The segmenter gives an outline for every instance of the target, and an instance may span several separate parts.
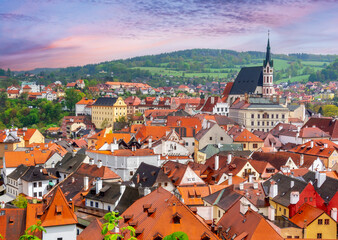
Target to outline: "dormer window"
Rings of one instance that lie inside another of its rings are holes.
[[[61,206],[57,206],[55,207],[56,215],[61,215],[62,213],[62,204]]]
[[[211,239],[209,235],[208,234],[204,232],[202,236],[201,235],[201,240],[210,240]]]
[[[181,216],[182,215],[180,215],[176,212],[173,216],[173,223],[176,224],[180,224]]]
[[[163,238],[163,237],[160,233],[156,233],[153,238],[153,240],[162,240]]]

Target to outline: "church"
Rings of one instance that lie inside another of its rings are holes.
[[[237,99],[243,100],[246,95],[250,95],[266,97],[270,98],[275,95],[275,92],[273,84],[273,60],[271,59],[270,46],[270,42],[268,38],[266,54],[265,60],[263,62],[263,66],[245,67],[242,68],[233,83],[228,83],[224,91],[223,96],[227,101],[230,105]]]

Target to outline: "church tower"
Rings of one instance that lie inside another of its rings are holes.
[[[269,36],[268,37],[268,41],[267,45],[266,58],[263,62],[263,96],[265,97],[269,97],[275,94],[274,88],[273,85],[273,60],[271,60]]]

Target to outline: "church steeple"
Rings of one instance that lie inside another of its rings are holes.
[[[266,54],[266,59],[264,61],[264,66],[265,68],[268,62],[271,68],[272,66],[273,68],[273,60],[271,60],[270,46],[269,35],[269,30],[268,32],[268,40]]]

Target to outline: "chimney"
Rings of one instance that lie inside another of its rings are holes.
[[[72,184],[73,183],[75,183],[75,178],[73,176],[71,179]]]
[[[253,177],[254,177],[251,173],[249,176],[249,183],[253,183]]]
[[[257,190],[258,188],[258,182],[254,182],[253,185],[253,189]]]
[[[301,154],[300,159],[300,166],[303,166],[304,162],[304,154]]]
[[[317,188],[320,188],[325,181],[326,179],[326,173],[319,173],[319,175],[317,181]]]
[[[297,204],[299,200],[300,196],[299,198],[299,192],[297,191],[293,191],[292,193],[291,191],[290,198],[290,204]]]
[[[310,147],[313,148],[314,146],[314,142],[312,140],[310,143]]]
[[[94,160],[95,159],[91,158],[89,160],[89,165],[93,165],[94,164]]]
[[[326,142],[324,145],[324,148],[328,148],[328,144]]]
[[[215,161],[214,166],[215,170],[218,170],[219,166],[219,157],[217,154],[215,157]]]
[[[120,188],[120,194],[122,195],[124,192],[126,188],[126,185],[122,185],[121,183]]]
[[[72,157],[75,157],[76,154],[73,150],[72,153]]]
[[[244,190],[244,183],[240,183],[239,186],[239,190],[242,190],[240,191]]]
[[[210,122],[208,122],[207,125],[207,129],[211,128],[210,127]]]
[[[275,211],[274,207],[270,205],[268,208],[268,219],[271,221],[275,221]]]
[[[115,137],[114,138],[113,140],[114,144],[117,144],[117,141]]]
[[[247,204],[240,202],[240,213],[244,215],[245,215],[248,210],[248,206],[249,207]]]
[[[101,178],[97,178],[96,183],[96,194],[98,194],[102,188],[102,179]]]
[[[144,196],[145,196],[151,193],[151,192],[150,188],[146,187],[144,189]]]
[[[54,160],[51,164],[51,168],[55,168],[55,165]]]
[[[149,138],[148,143],[148,148],[151,149],[152,147],[152,138]]]
[[[89,178],[90,177],[86,176],[84,178],[84,190],[87,191],[89,186]]]
[[[229,173],[228,184],[228,185],[232,185],[233,179],[233,174],[231,173]]]
[[[214,104],[214,99],[215,101],[214,97],[211,97],[211,104]]]
[[[331,216],[337,223],[337,208],[332,208],[331,211]]]
[[[294,186],[294,181],[291,181],[290,184],[290,188],[293,188]]]
[[[270,186],[269,197],[272,198],[276,197],[278,194],[278,186],[276,182],[274,181],[272,181]]]
[[[100,168],[102,167],[102,160],[98,160],[97,167]]]
[[[230,164],[232,160],[232,155],[233,154],[229,153],[227,159],[227,164]]]
[[[0,208],[5,208],[5,202],[3,200],[0,204]]]
[[[136,178],[137,185],[140,181],[140,174],[138,172],[136,176],[137,180]]]

